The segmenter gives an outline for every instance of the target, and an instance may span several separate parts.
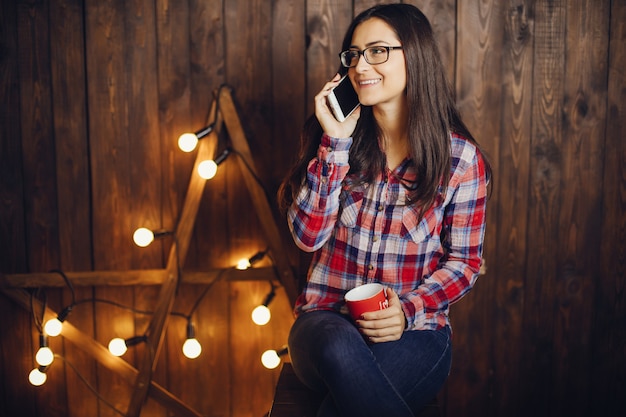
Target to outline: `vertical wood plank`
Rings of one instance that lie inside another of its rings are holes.
[[[487,261],[488,275],[493,280],[494,292],[494,347],[493,352],[494,372],[493,397],[499,399],[494,404],[494,415],[515,415],[522,401],[517,391],[508,387],[521,384],[520,373],[523,363],[511,360],[511,355],[519,353],[525,342],[522,334],[523,308],[526,273],[525,264],[528,243],[525,238],[529,205],[530,152],[533,52],[533,26],[532,3],[525,1],[509,2],[509,8],[504,10],[505,24],[503,52],[503,82],[500,154],[496,155],[499,167],[509,167],[495,172],[495,196],[498,205],[492,205],[491,215],[496,227],[495,240],[497,244],[495,256]]]
[[[626,385],[626,335],[623,330],[626,326],[626,215],[626,165],[626,143],[623,139],[623,133],[626,129],[626,26],[626,4],[622,2],[612,2],[610,16],[610,39],[608,51],[608,87],[604,164],[602,221],[599,272],[596,278],[595,299],[591,339],[593,364],[590,383],[592,412],[602,415],[617,415],[626,409],[626,399],[621,388]]]
[[[427,17],[434,31],[444,65],[447,71],[446,75],[449,82],[454,86],[455,80],[456,56],[456,0],[410,0],[403,2],[412,4],[419,8]]]
[[[17,26],[20,51],[29,50],[28,54],[24,53],[18,54],[18,65],[20,76],[20,106],[24,178],[24,206],[26,222],[26,242],[28,254],[28,269],[37,271],[58,267],[60,258],[57,200],[56,168],[51,90],[52,80],[50,63],[49,32],[49,6],[47,2],[18,2],[18,22]],[[36,391],[37,408],[44,410],[51,402],[57,406],[50,413],[54,415],[67,415],[67,398],[63,395],[65,382],[61,364],[50,368],[48,376],[51,380],[56,380],[57,384],[46,384]],[[39,346],[39,329],[29,326],[35,353]],[[61,293],[57,290],[51,292],[56,298]]]
[[[24,206],[26,221],[26,239],[29,267],[33,270],[44,270],[57,266],[59,258],[59,234],[57,221],[56,180],[56,173],[52,116],[50,60],[50,53],[48,39],[48,5],[44,2],[34,4],[19,1],[18,6],[18,27],[19,45],[18,68],[20,76],[20,106],[24,183]]]
[[[92,226],[94,235],[93,252],[95,269],[129,269],[133,250],[131,217],[129,204],[132,200],[130,179],[132,162],[128,133],[129,120],[128,111],[128,74],[126,70],[126,59],[125,3],[120,1],[99,1],[85,0],[86,63],[89,76],[88,94],[89,140],[92,187],[92,202],[94,207]],[[97,304],[95,308],[96,320],[95,339],[106,347],[113,337],[129,338],[136,335],[132,313],[104,304]],[[119,410],[125,411],[132,396],[125,381],[102,366],[97,365],[97,388],[101,395],[113,404]],[[98,298],[116,301],[123,305],[133,306],[133,288],[98,288],[95,293]],[[116,412],[98,401],[99,417],[115,416]],[[135,349],[129,349],[124,358],[135,366]],[[99,317],[116,317],[112,322],[97,319]]]
[[[594,411],[589,405],[589,395],[580,395],[590,391],[590,376],[592,369],[596,366],[590,352],[590,342],[595,287],[599,276],[597,267],[600,254],[601,236],[598,232],[601,226],[602,193],[598,185],[602,183],[603,173],[597,168],[603,165],[603,155],[606,124],[607,59],[610,1],[587,1],[567,4],[566,17],[567,21],[563,102],[563,138],[560,148],[562,152],[560,198],[558,218],[559,235],[555,236],[560,247],[557,257],[558,266],[554,296],[556,303],[554,336],[554,349],[557,360],[552,364],[556,381],[551,398],[553,412],[557,415],[575,415],[582,410]]]
[[[182,285],[176,300],[175,311],[187,314],[193,313],[191,317],[195,330],[195,334],[202,347],[202,352],[197,359],[187,359],[182,352],[182,346],[186,338],[186,320],[179,317],[173,317],[168,328],[168,334],[176,336],[168,338],[168,381],[172,392],[191,407],[203,415],[229,415],[231,399],[230,365],[229,324],[229,282],[221,281],[214,284],[201,299],[207,287],[195,285]],[[190,310],[197,302],[197,307],[195,311]]]
[[[231,404],[231,417],[251,417],[263,415],[270,410],[277,377],[262,366],[260,358],[264,350],[273,348],[270,343],[272,341],[271,332],[267,331],[265,326],[259,326],[253,323],[250,316],[252,309],[262,302],[270,288],[267,282],[257,281],[253,282],[242,281],[230,283],[230,309],[231,323],[230,346],[232,353],[231,396],[233,400]]]
[[[4,98],[5,105],[0,106],[0,176],[2,180],[0,184],[0,254],[0,271],[7,272],[26,271],[27,255],[25,237],[25,229],[23,183],[23,154],[21,145],[19,72],[18,59],[17,4],[13,2],[1,2],[0,7],[0,44],[4,55],[0,59],[0,96]]]
[[[279,0],[273,7],[272,22],[281,22],[272,26],[272,63],[273,81],[272,85],[273,105],[273,130],[268,147],[273,150],[266,158],[271,161],[269,178],[266,183],[269,202],[278,214],[276,195],[279,186],[298,154],[300,142],[300,133],[306,117],[307,102],[306,97],[306,56],[305,15],[306,11],[304,2],[297,0]],[[276,215],[275,220],[288,253],[286,255],[292,265],[298,265],[299,251],[293,242],[283,215]]]
[[[172,4],[171,0],[157,0],[156,5],[156,17],[158,100],[158,119],[160,138],[160,160],[162,175],[161,183],[162,189],[160,205],[162,226],[169,228],[175,226],[182,206],[189,179],[189,174],[194,162],[194,154],[180,151],[177,144],[178,137],[185,132],[194,132],[202,126],[194,127],[191,123],[191,73],[190,64],[191,60],[190,49],[190,10],[187,2]],[[163,250],[169,249],[169,245],[164,245]]]
[[[93,225],[94,241],[94,268],[99,269],[126,269],[130,264],[130,255],[134,250],[132,240],[132,226],[128,203],[132,201],[130,178],[133,161],[130,149],[128,130],[129,123],[127,93],[130,88],[127,81],[125,42],[127,35],[125,31],[125,13],[124,2],[116,1],[99,1],[87,0],[85,4],[86,26],[86,44],[87,70],[89,75],[88,92],[90,155],[92,182],[92,199],[94,207]]]
[[[502,94],[502,56],[504,24],[502,3],[496,1],[475,3],[462,2],[457,5],[456,87],[458,106],[466,124],[489,158],[494,173],[498,173],[499,161],[492,155],[498,155],[501,135],[500,121],[502,117],[500,102]],[[487,221],[483,257],[486,267],[486,274],[479,277],[473,291],[456,305],[451,307],[451,323],[455,333],[452,370],[447,386],[448,399],[447,408],[448,415],[492,415],[495,404],[491,399],[494,387],[493,374],[493,345],[485,342],[495,339],[493,323],[493,301],[498,277],[490,272],[490,262],[499,259],[496,250],[497,212],[493,209],[498,206],[498,196],[492,195],[487,205]]]
[[[87,103],[85,66],[84,11],[82,0],[65,0],[50,2],[50,34],[51,62],[53,119],[56,154],[56,172],[59,214],[58,215],[61,267],[76,270],[88,270],[92,267],[91,256],[91,237],[90,219],[91,207],[89,198],[75,198],[75,196],[88,196],[90,193],[87,124]]]
[[[207,125],[215,117],[210,108],[216,96],[215,92],[225,81],[225,52],[226,46],[224,10],[223,0],[198,1],[194,0],[189,3],[189,58],[189,84],[190,93],[189,124],[186,130],[192,132],[199,130]],[[215,245],[214,242],[226,239],[228,225],[223,216],[226,211],[227,187],[225,181],[219,179],[224,173],[223,166],[205,188],[199,209],[200,215],[196,218],[195,232],[187,261],[189,266],[197,268],[224,267],[229,264],[223,261],[228,253],[228,245]],[[190,175],[197,175],[191,172],[191,166],[184,167],[181,163],[181,183],[177,185],[184,188]],[[178,149],[175,158],[186,159]]]
[[[124,242],[130,242],[133,231],[139,227],[146,227],[152,230],[163,229],[173,230],[175,225],[162,223],[161,196],[162,185],[161,144],[159,130],[158,83],[157,72],[152,69],[157,68],[157,40],[155,3],[151,0],[134,0],[124,2],[124,19],[125,47],[123,51],[127,84],[127,89],[123,92],[128,112],[128,124],[125,128],[124,135],[127,139],[130,165],[128,182],[130,189],[127,217],[131,227],[121,233]],[[130,264],[132,268],[162,268],[165,264],[160,241],[145,248],[140,248],[132,244]],[[162,246],[170,247],[171,239]]]
[[[66,0],[50,2],[50,33],[52,93],[56,155],[57,188],[59,216],[60,268],[64,270],[90,270],[92,266],[91,247],[92,238],[90,221],[91,207],[89,198],[75,198],[76,194],[84,197],[90,195],[87,123],[87,102],[85,64],[84,9],[82,0]],[[87,415],[92,411],[91,402],[83,398],[94,399],[94,395],[81,378],[96,386],[96,362],[82,351],[61,337],[50,342],[62,347],[62,351],[52,350],[63,356],[63,360],[56,360],[55,368],[63,368],[67,387],[73,387],[66,390],[67,404],[67,416],[74,417]],[[93,337],[93,304],[85,304],[78,307],[67,319]],[[91,288],[75,288],[76,300],[92,298],[93,294]],[[74,301],[69,290],[64,290],[61,305],[54,309],[59,312]],[[57,384],[61,381],[50,381]]]
[[[32,342],[32,316],[19,308],[2,294],[0,298],[0,314],[4,317],[11,317],[0,329],[0,340],[2,344],[0,351],[0,361],[3,377],[0,386],[1,391],[0,398],[0,411],[3,416],[19,415],[24,416],[37,416],[41,406],[37,401],[40,396],[39,390],[28,382],[28,374],[36,367],[35,356],[38,346],[34,346]]]
[[[558,0],[553,2],[540,2],[535,4],[535,52],[533,76],[531,166],[530,188],[531,198],[529,207],[527,238],[529,248],[527,261],[523,332],[525,342],[522,348],[521,361],[524,365],[522,380],[535,382],[521,387],[522,413],[535,413],[541,409],[541,415],[550,415],[549,407],[552,403],[553,388],[558,382],[553,375],[553,365],[560,359],[554,349],[554,340],[557,284],[556,279],[558,256],[545,256],[554,253],[555,245],[562,237],[559,231],[560,194],[563,133],[562,129],[564,73],[565,65],[564,61],[566,16],[565,1]]]
[[[303,2],[296,0],[278,0],[274,5],[272,12],[272,21],[279,23],[272,26],[272,92],[274,113],[273,124],[273,135],[269,137],[268,147],[272,149],[266,160],[271,161],[270,170],[272,183],[269,190],[271,195],[274,195],[278,185],[286,173],[287,162],[293,161],[299,149],[299,135],[306,116],[305,89],[305,76],[306,49],[305,36],[303,29],[305,25],[305,10]]]
[[[66,391],[68,406],[68,417],[80,417],[93,413],[95,401],[95,395],[88,387],[83,380],[84,379],[92,386],[97,386],[97,369],[95,360],[81,349],[68,342],[61,336],[63,347],[62,354],[65,358],[54,366],[64,366],[67,385]],[[65,321],[79,328],[84,334],[94,337],[95,320],[94,311],[94,302],[77,304]],[[76,301],[93,299],[94,290],[89,288],[75,288]],[[70,305],[73,301],[70,292],[66,289],[63,293],[63,303],[61,308],[54,310],[60,312],[65,307]]]
[[[339,1],[315,0],[306,2],[307,57],[306,78],[306,88],[307,114],[312,114],[314,110],[314,97],[321,90],[322,86],[336,74],[340,64],[338,56],[345,33],[352,19],[353,13],[352,2],[345,0]]]

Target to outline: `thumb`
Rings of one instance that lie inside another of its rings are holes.
[[[393,304],[398,303],[400,302],[399,297],[393,289],[389,287],[386,287],[386,294],[390,305]]]

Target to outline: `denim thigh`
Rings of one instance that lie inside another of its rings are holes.
[[[329,397],[323,402],[328,411],[317,415],[324,416],[370,416],[390,415],[411,417],[434,397],[445,381],[449,373],[451,357],[450,332],[448,328],[435,331],[407,331],[398,341],[374,344],[368,344],[351,321],[346,317],[333,311],[314,311],[301,314],[293,325],[289,337],[289,350],[294,370],[303,383],[315,390],[329,393]],[[330,411],[335,406],[337,411]]]

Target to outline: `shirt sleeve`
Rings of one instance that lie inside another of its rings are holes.
[[[404,294],[401,298],[407,321],[407,330],[422,329],[434,329],[440,327],[445,321],[450,305],[462,298],[474,286],[481,264],[485,227],[488,179],[485,170],[485,162],[475,147],[470,146],[474,153],[473,157],[468,158],[469,164],[458,164],[457,171],[463,171],[463,165],[465,169],[461,174],[457,173],[457,180],[453,175],[447,192],[452,194],[444,211],[443,226],[443,245],[447,253],[442,257],[433,273],[414,291]]]
[[[297,246],[304,251],[313,252],[320,248],[329,238],[335,225],[339,208],[339,197],[341,190],[341,185],[349,169],[348,159],[352,138],[337,139],[324,134],[322,137],[317,156],[309,162],[305,180],[296,198],[288,210],[287,215],[289,228]]]

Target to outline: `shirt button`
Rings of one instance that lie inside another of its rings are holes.
[[[370,270],[370,271],[374,269],[374,266],[370,264],[369,266],[368,264],[368,270]]]
[[[379,236],[374,236],[373,239],[374,242],[378,242],[379,238]]]
[[[333,150],[333,148],[331,147],[327,147],[327,151],[330,152],[334,151]]]
[[[384,208],[382,204],[380,205],[378,205],[377,209],[379,212],[383,211]]]

